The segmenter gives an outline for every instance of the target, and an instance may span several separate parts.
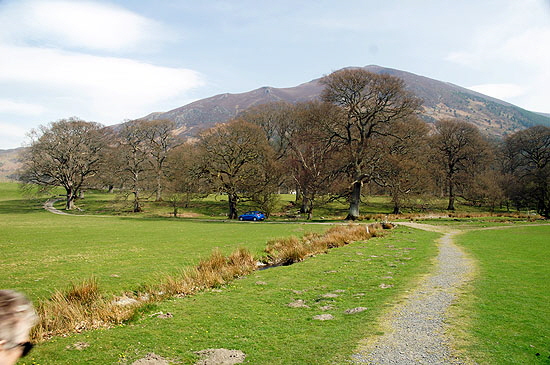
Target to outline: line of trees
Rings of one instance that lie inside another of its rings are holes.
[[[391,195],[394,213],[398,214],[412,197],[448,196],[448,210],[455,210],[455,197],[461,197],[474,204],[515,208],[532,208],[546,218],[550,216],[550,127],[537,126],[510,135],[500,141],[490,141],[473,125],[457,119],[441,120],[430,126],[417,118],[422,102],[404,88],[403,80],[389,75],[379,75],[360,69],[345,69],[326,76],[322,81],[325,87],[320,101],[294,104],[274,103],[253,107],[227,123],[208,129],[192,140],[182,141],[173,134],[176,125],[168,121],[131,121],[114,131],[97,124],[73,118],[52,123],[34,131],[21,174],[22,182],[48,187],[59,186],[65,187],[67,199],[66,208],[73,209],[75,197],[84,189],[95,187],[114,189],[132,197],[134,212],[141,211],[144,197],[171,201],[176,216],[179,206],[188,204],[191,199],[211,193],[228,194],[228,218],[237,219],[239,203],[251,200],[269,215],[280,191],[295,191],[300,212],[311,218],[316,207],[333,199],[346,199],[350,206],[346,219],[359,219],[361,202],[366,190]]]

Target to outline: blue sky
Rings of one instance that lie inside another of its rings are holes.
[[[154,111],[166,111],[199,99],[226,92],[245,92],[262,86],[289,87],[317,78],[343,67],[375,64],[399,69],[460,85],[507,101],[530,110],[550,113],[550,0],[410,1],[215,1],[172,0],[158,1],[123,0],[104,1],[48,0],[0,0],[0,149],[15,148],[25,142],[27,132],[41,124],[72,116],[109,125],[140,117]]]

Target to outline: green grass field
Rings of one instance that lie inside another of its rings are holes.
[[[190,364],[197,360],[196,351],[208,348],[238,349],[246,353],[248,362],[258,364],[345,364],[361,339],[377,333],[380,317],[397,303],[420,276],[429,271],[437,251],[435,243],[438,234],[400,227],[384,236],[348,245],[291,266],[259,271],[220,288],[184,298],[174,298],[145,306],[137,317],[122,326],[56,338],[40,344],[22,364],[130,363],[152,352],[178,363]],[[217,217],[214,221],[169,218],[170,208],[163,204],[148,203],[145,213],[136,215],[124,213],[120,206],[113,205],[111,195],[91,193],[78,203],[89,216],[61,216],[44,211],[41,206],[47,197],[24,198],[14,183],[0,183],[0,287],[20,290],[36,301],[48,298],[53,291],[94,276],[105,296],[138,290],[144,285],[157,283],[163,276],[193,265],[217,248],[226,255],[240,246],[259,256],[269,239],[325,230],[328,226],[322,225],[224,222],[224,197],[213,197],[195,202],[187,211],[202,217]],[[488,217],[459,219],[428,219],[427,223],[474,231],[459,236],[459,242],[477,262],[478,276],[454,307],[454,332],[460,341],[458,350],[480,364],[537,364],[550,362],[549,262],[548,240],[550,227],[527,226],[519,219]],[[388,207],[384,197],[370,199],[373,215]],[[338,216],[341,206],[320,211],[329,218]],[[288,304],[300,298],[309,308],[289,308]],[[317,314],[333,314],[334,321],[312,320]],[[366,311],[351,315],[343,312],[354,307],[368,307]],[[161,320],[153,314],[171,312],[173,317]],[[483,227],[514,226],[501,230],[478,230]],[[322,297],[328,293],[339,295],[333,298]],[[79,351],[74,344],[85,344]],[[394,285],[383,289],[380,284]]]
[[[173,274],[178,270],[195,264],[202,258],[209,256],[213,249],[219,248],[222,253],[228,254],[239,247],[245,247],[258,256],[269,239],[293,234],[299,236],[306,232],[325,230],[327,226],[295,224],[282,225],[270,224],[252,224],[236,222],[196,222],[179,219],[127,217],[81,217],[57,215],[44,211],[41,206],[44,199],[26,200],[19,196],[16,184],[0,184],[0,251],[2,255],[0,270],[5,275],[0,275],[0,287],[25,291],[31,298],[46,298],[53,290],[65,288],[70,282],[79,282],[92,276],[97,278],[101,287],[108,293],[119,293],[136,290],[141,286],[153,282],[162,274]]]
[[[467,325],[461,331],[462,351],[480,364],[550,364],[550,226],[524,227],[496,230],[472,231],[459,237],[458,243],[467,249],[478,263],[479,271],[477,278],[471,285],[471,293],[463,296],[459,302],[457,311],[462,319],[469,319],[464,323],[454,323],[458,326]]]
[[[102,215],[137,216],[131,212],[132,202],[119,194],[96,191],[87,191],[84,199],[76,200],[76,204],[86,215]],[[212,194],[206,197],[190,200],[188,207],[182,207],[178,209],[180,215],[187,218],[207,218],[224,220],[227,216],[227,196]],[[323,201],[322,196],[315,204],[312,221],[341,221],[347,214],[349,208],[344,198],[336,201]],[[280,194],[276,205],[270,220],[279,220],[306,221],[306,215],[299,213],[299,206],[296,202],[296,196],[291,194]],[[394,210],[389,196],[369,196],[362,199],[361,214],[364,219],[380,219]],[[425,204],[419,199],[413,199],[401,210],[406,214],[427,214],[431,213],[440,214],[449,213],[446,210],[447,202],[446,198],[431,198],[429,204]],[[143,212],[136,215],[143,217],[167,217],[171,216],[173,209],[169,201],[157,202],[147,200],[145,196],[142,201],[143,207]],[[489,213],[485,207],[473,206],[462,199],[458,198],[456,204],[456,214],[471,213]],[[238,212],[242,213],[248,210],[255,210],[260,209],[251,201],[243,201],[238,203]],[[64,209],[64,201],[62,200],[56,203],[55,208]],[[495,214],[507,212],[502,208],[496,210]],[[73,214],[83,214],[74,210]]]
[[[151,352],[189,365],[198,359],[194,352],[208,348],[238,349],[246,353],[248,362],[255,364],[345,364],[360,339],[376,332],[377,318],[407,289],[413,285],[412,278],[427,271],[436,250],[433,242],[437,234],[400,228],[387,237],[372,239],[365,243],[352,244],[294,265],[256,272],[216,291],[205,292],[188,298],[165,301],[152,307],[143,317],[127,325],[107,330],[92,331],[64,338],[59,338],[39,345],[33,356],[36,362],[42,364],[105,363],[132,362]],[[290,308],[287,304],[301,298],[310,308]],[[315,321],[312,317],[319,314],[331,314],[336,318],[331,321]],[[161,311],[173,314],[173,318],[161,319],[149,315]],[[368,307],[365,312],[345,315],[344,311],[356,307]],[[80,341],[90,345],[80,352],[72,346]],[[336,298],[323,298],[328,293],[338,294]],[[394,287],[384,289],[379,286],[383,283]],[[327,305],[333,306],[325,312],[320,308]]]

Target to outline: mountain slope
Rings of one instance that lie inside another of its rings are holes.
[[[403,79],[407,88],[423,100],[422,118],[429,122],[433,122],[438,119],[453,117],[460,118],[476,125],[487,134],[501,136],[534,125],[540,124],[550,126],[550,117],[525,110],[505,102],[450,83],[443,82],[403,71],[371,65],[363,68],[369,71],[377,73],[385,73],[399,77]],[[218,123],[225,122],[251,106],[276,101],[283,101],[293,103],[312,100],[318,98],[323,88],[319,78],[295,87],[285,88],[264,87],[248,92],[237,94],[222,94],[197,101],[164,113],[152,113],[140,119],[144,120],[165,119],[175,121],[177,125],[177,133],[186,136],[196,135],[200,130],[206,129]]]

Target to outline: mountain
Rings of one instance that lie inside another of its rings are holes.
[[[540,113],[531,112],[508,103],[450,83],[444,82],[407,72],[378,66],[371,65],[363,68],[368,71],[380,74],[384,73],[399,77],[404,80],[406,88],[423,100],[421,117],[428,122],[433,122],[442,118],[459,118],[470,122],[476,125],[487,134],[495,136],[501,136],[535,125],[545,125],[550,126],[550,116]],[[293,103],[318,99],[323,89],[320,78],[294,87],[284,88],[263,87],[249,92],[234,94],[226,93],[199,100],[167,112],[158,112],[147,115],[141,120],[166,119],[174,121],[177,126],[176,133],[183,136],[193,136],[202,130],[209,128],[216,124],[224,122],[236,116],[241,112],[251,106],[277,101],[283,101]]]
[[[16,171],[21,165],[20,156],[24,149],[25,148],[21,147],[20,148],[4,150],[0,150],[0,181],[7,181],[12,179],[13,175]]]

